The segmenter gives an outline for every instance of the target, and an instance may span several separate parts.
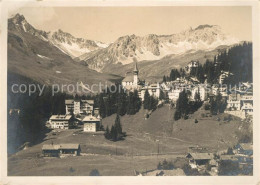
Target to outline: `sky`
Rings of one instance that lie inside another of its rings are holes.
[[[108,43],[113,42],[120,36],[130,35],[134,34],[139,36],[143,36],[149,34],[166,35],[178,33],[191,27],[195,28],[201,24],[219,25],[225,33],[229,34],[234,37],[243,40],[252,41],[252,24],[251,7],[247,6],[218,6],[220,7],[213,6],[209,7],[205,6],[196,6],[198,7],[184,6],[180,7],[173,6],[169,7],[46,7],[22,8],[8,13],[10,17],[17,13],[24,15],[28,22],[36,28],[46,31],[54,31],[60,29],[71,34],[76,37],[100,41]]]

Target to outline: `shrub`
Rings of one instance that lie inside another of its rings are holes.
[[[159,162],[157,166],[157,169],[160,170],[162,169],[162,164]]]
[[[183,168],[184,173],[188,176],[195,176],[200,175],[200,174],[197,169],[192,169],[189,164],[185,164]]]
[[[195,123],[198,123],[198,121],[199,120],[195,119]]]
[[[238,175],[239,173],[239,166],[238,162],[228,161],[221,161],[219,165],[219,175]]]
[[[71,166],[69,170],[72,174],[74,172],[75,170],[75,168],[74,170]]]
[[[206,116],[203,112],[201,115],[202,119],[203,118]]]
[[[90,173],[89,175],[92,176],[100,176],[100,174],[98,170],[97,169],[93,169]]]
[[[209,104],[205,104],[204,109],[206,110],[210,110],[210,105]]]
[[[233,155],[234,153],[233,154],[233,150],[230,146],[227,151],[227,155]]]
[[[172,161],[170,161],[168,162],[165,158],[162,163],[160,162],[158,163],[157,168],[159,170],[170,170],[174,169],[174,165],[173,165]]]
[[[252,142],[253,138],[252,134],[248,133],[244,133],[246,134],[239,135],[239,143],[247,143]]]
[[[222,119],[225,121],[229,121],[228,122],[232,120],[232,116],[230,115],[226,116]]]

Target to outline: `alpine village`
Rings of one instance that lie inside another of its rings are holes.
[[[252,55],[252,42],[243,41],[219,46],[211,50],[200,50],[178,55],[167,56],[163,58],[149,61],[140,59],[141,54],[137,52],[131,53],[129,48],[124,54],[131,62],[124,63],[125,58],[118,57],[119,62],[109,63],[106,67],[97,69],[100,65],[105,63],[106,59],[100,57],[111,53],[105,50],[116,46],[120,48],[122,43],[132,44],[137,39],[143,39],[134,35],[123,37],[106,47],[92,51],[88,55],[87,59],[72,57],[59,45],[57,38],[64,37],[65,42],[69,39],[76,39],[71,35],[60,30],[55,33],[51,33],[39,30],[30,25],[22,15],[18,14],[8,20],[8,175],[20,176],[27,175],[45,176],[50,175],[61,176],[65,175],[108,176],[114,175],[123,176],[185,176],[204,175],[208,176],[227,175],[253,175],[253,96]],[[52,96],[52,85],[56,79],[58,84],[64,81],[73,83],[80,82],[87,83],[89,79],[96,83],[101,80],[110,82],[97,93],[90,92],[84,93],[57,92]],[[47,84],[40,97],[40,89],[30,96],[26,93],[11,93],[13,82],[27,84],[27,88],[31,83]],[[212,29],[220,30],[210,25],[202,25],[186,31],[191,37],[193,33],[211,33]],[[14,55],[25,61],[16,62]],[[145,39],[154,39],[155,35],[151,35]],[[99,62],[94,65],[94,58]],[[176,65],[169,64],[176,61]]]

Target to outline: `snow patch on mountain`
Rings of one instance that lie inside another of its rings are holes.
[[[52,42],[53,44],[63,52],[72,56],[73,57],[77,57],[85,53],[91,52],[90,51],[89,49],[85,47],[86,48],[82,47],[82,49],[78,44],[74,43],[69,43],[71,44],[64,42],[56,43],[58,42]]]
[[[14,17],[9,19],[9,26],[11,26],[15,25],[15,28],[20,31],[29,33],[30,34],[37,37],[42,40],[51,44],[55,46],[59,49],[64,53],[74,58],[86,53],[96,50],[108,47],[108,44],[103,43],[99,41],[94,41],[81,38],[77,38],[73,36],[69,33],[64,32],[60,29],[56,31],[52,32],[47,32],[40,30],[36,29],[31,25],[27,22],[23,15],[17,14]]]
[[[105,48],[109,46],[109,44],[104,43],[97,41],[94,42],[98,45],[96,46],[99,46],[101,48]]]
[[[52,60],[51,58],[38,54],[37,55],[37,56],[43,59]]]
[[[107,48],[100,50],[97,52],[91,52],[88,54],[80,56],[79,59],[84,61],[88,64],[89,68],[100,71],[108,65],[120,63],[118,64],[126,65],[133,62],[135,57],[139,61],[147,60],[145,61],[159,60],[167,56],[172,55],[181,55],[187,53],[192,53],[198,51],[209,51],[213,50],[219,46],[223,45],[227,46],[235,44],[240,42],[239,40],[228,35],[223,32],[220,26],[214,25],[201,25],[194,29],[190,28],[179,33],[170,35],[160,35],[150,34],[142,37],[134,35],[129,35],[118,38],[114,43],[110,44]]]
[[[61,31],[63,30],[60,30],[53,32],[48,35],[49,41],[54,45],[59,48],[64,52],[74,58],[78,57],[86,53],[107,47],[108,45],[104,43],[98,41],[94,41],[81,38],[77,38],[68,33]]]

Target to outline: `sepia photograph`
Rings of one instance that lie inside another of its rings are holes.
[[[254,130],[255,119],[254,115],[255,111],[253,69],[254,60],[253,51],[255,46],[253,6],[209,6],[185,6],[157,4],[156,6],[118,6],[114,3],[108,6],[66,5],[32,6],[28,3],[21,6],[8,6],[6,13],[6,95],[7,107],[3,107],[6,113],[6,135],[7,177],[26,176],[189,176],[254,176],[254,161],[259,152],[255,153],[253,135],[260,131]]]

